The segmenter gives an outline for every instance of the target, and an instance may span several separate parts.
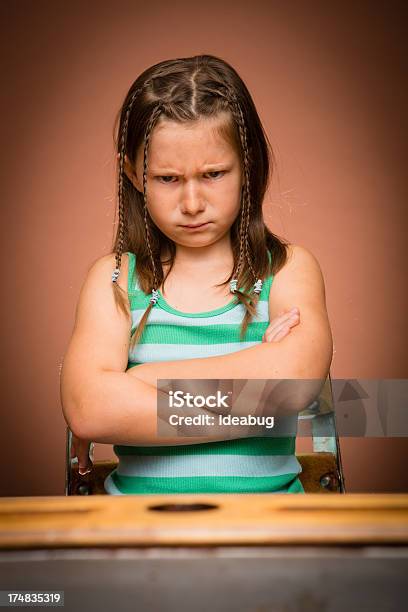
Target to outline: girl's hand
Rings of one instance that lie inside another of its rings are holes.
[[[76,436],[72,433],[71,454],[71,459],[78,457],[79,475],[86,475],[92,470],[93,464],[89,456],[90,446],[91,442],[87,440],[81,439]]]
[[[290,310],[280,312],[279,315],[270,322],[262,338],[262,342],[278,342],[290,333],[291,328],[298,324],[300,320],[299,308],[295,307]]]

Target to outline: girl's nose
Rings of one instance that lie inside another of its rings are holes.
[[[191,184],[191,185],[186,184],[183,193],[180,207],[183,213],[188,214],[195,214],[205,209],[205,204],[203,199],[197,186]]]

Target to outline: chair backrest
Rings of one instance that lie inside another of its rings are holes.
[[[314,401],[298,414],[298,435],[311,436],[313,443],[313,453],[300,453],[296,455],[302,467],[302,472],[298,475],[306,493],[346,493],[345,482],[341,458],[340,447],[336,426],[334,404],[330,374],[329,374],[319,395]],[[106,476],[116,468],[117,461],[107,460],[94,461],[94,443],[91,444],[90,455],[93,462],[93,468],[91,472],[83,476],[79,475],[77,459],[71,459],[71,453],[72,433],[67,426],[66,433],[66,462],[65,495],[77,495],[106,494],[103,484]]]
[[[312,456],[323,461],[324,454],[333,457],[335,464],[332,471],[326,473],[322,473],[320,477],[322,489],[331,490],[341,493],[346,493],[346,488],[343,467],[341,456],[339,437],[337,432],[335,407],[330,372],[319,395],[306,409],[299,413],[298,420],[298,435],[310,435],[313,442],[313,452]],[[323,472],[323,462],[321,466]]]

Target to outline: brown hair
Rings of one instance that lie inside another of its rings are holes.
[[[226,61],[211,55],[197,56],[163,61],[145,70],[132,84],[115,121],[115,144],[118,154],[118,212],[119,222],[113,249],[116,256],[116,269],[120,270],[122,253],[129,251],[136,255],[136,271],[141,289],[147,294],[158,289],[173,267],[176,251],[175,243],[161,232],[151,219],[146,206],[147,156],[151,132],[160,117],[183,123],[194,121],[202,117],[214,117],[227,112],[227,122],[222,127],[222,135],[234,146],[240,157],[244,181],[242,192],[240,211],[230,229],[234,266],[229,278],[218,286],[226,285],[234,277],[237,281],[236,300],[244,304],[246,310],[241,329],[241,340],[255,312],[259,294],[251,294],[255,281],[276,273],[284,264],[287,258],[286,247],[289,243],[274,235],[265,224],[262,213],[262,203],[269,180],[270,160],[276,160],[248,89],[236,71]],[[143,178],[143,194],[136,189],[124,171],[125,155],[134,168],[138,150],[143,143],[144,149]],[[113,282],[115,301],[125,314],[129,315],[127,296],[117,282]],[[130,342],[132,348],[139,341],[153,304],[150,302]],[[171,265],[164,279],[161,257],[165,249],[171,256],[163,263]],[[271,254],[271,265],[268,258],[268,249]],[[247,266],[242,265],[245,258]]]

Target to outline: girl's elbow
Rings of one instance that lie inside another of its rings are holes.
[[[331,339],[326,342],[324,346],[320,346],[319,351],[309,355],[305,355],[303,359],[298,361],[294,366],[293,376],[296,400],[293,405],[295,411],[300,412],[305,409],[315,401],[319,396],[328,378],[332,361],[333,353],[333,348]]]
[[[88,405],[85,406],[83,402],[75,401],[72,399],[68,399],[61,396],[61,402],[64,418],[70,431],[77,437],[84,440],[93,440],[96,433],[94,425],[94,420],[91,415],[91,411]]]

